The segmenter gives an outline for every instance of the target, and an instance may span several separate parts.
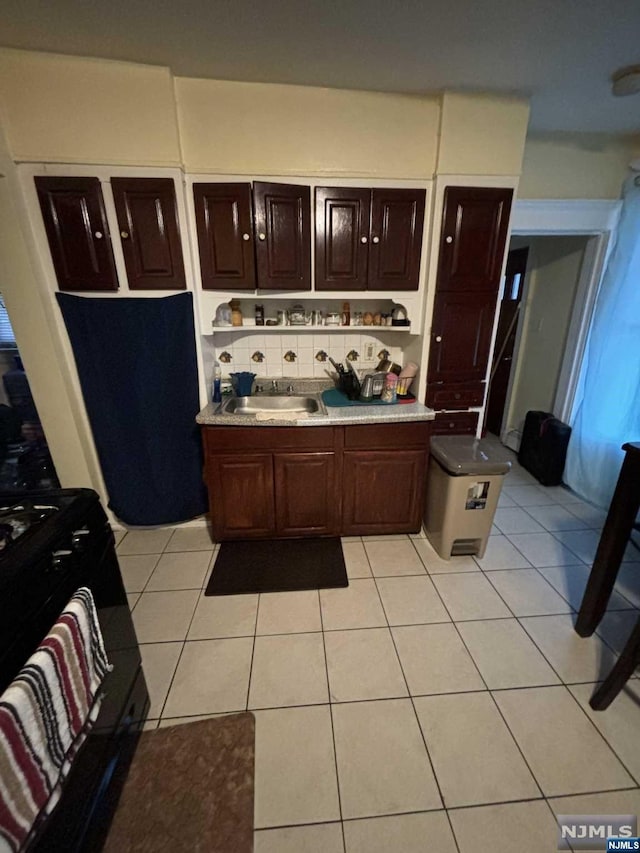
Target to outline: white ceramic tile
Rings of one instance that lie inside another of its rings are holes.
[[[166,552],[197,551],[212,551],[214,544],[208,527],[204,526],[200,527],[189,527],[179,528],[174,531],[165,549]]]
[[[325,643],[330,692],[332,702],[403,697],[409,694],[388,627],[370,629],[326,632]]]
[[[482,679],[453,624],[447,623],[392,628],[392,632],[405,676],[412,695],[423,695],[481,690],[485,687]]]
[[[146,587],[146,591],[153,591],[187,589],[201,589],[204,583],[206,573],[212,559],[213,551],[195,551],[179,553],[166,553],[162,555]]]
[[[587,563],[591,563],[595,555],[600,538],[600,532],[595,530],[580,530],[578,531],[560,531],[556,533],[558,540],[581,560]]]
[[[516,507],[517,505],[515,501],[511,498],[502,490],[499,497],[497,506],[500,508]]]
[[[183,716],[245,710],[249,684],[253,638],[235,638],[186,642],[164,710],[164,716]]]
[[[345,821],[344,826],[346,853],[424,853],[428,850],[440,853],[456,853],[457,849],[445,811],[428,812]]]
[[[615,652],[620,653],[626,644],[632,631],[636,624],[640,614],[637,610],[630,610],[626,611],[610,611],[606,613],[597,627],[596,632]]]
[[[363,579],[350,581],[349,588],[328,589],[320,590],[320,597],[324,631],[354,628],[380,627],[387,625],[386,619],[374,580]]]
[[[577,530],[587,528],[588,526],[585,521],[578,517],[563,506],[559,505],[550,505],[548,506],[536,506],[527,508],[527,512],[535,519],[548,531]],[[512,531],[516,533],[529,531]]]
[[[254,844],[254,853],[344,853],[342,828],[339,822],[261,830],[255,831]]]
[[[569,504],[567,508],[570,513],[585,523],[587,527],[599,529],[603,526],[606,519],[607,512],[590,505],[589,504]]]
[[[133,620],[138,640],[142,643],[150,643],[175,640],[184,640],[199,597],[199,590],[185,590],[183,591],[157,592],[146,592],[141,595],[133,613]]]
[[[489,688],[495,689],[557,684],[559,679],[532,641],[515,619],[501,619],[458,623],[458,629],[471,655]]]
[[[226,716],[234,715],[239,712],[226,712],[228,713],[216,714],[210,714],[194,715],[182,717],[164,717],[159,721],[158,728],[165,728],[180,725],[185,725],[194,722]]]
[[[543,801],[538,800],[519,803],[513,803],[452,810],[449,814],[461,853],[542,853],[557,853],[557,824],[547,804]]]
[[[343,818],[367,817],[442,808],[441,801],[412,705],[409,699],[393,699],[380,701],[332,705],[333,722]]]
[[[640,562],[623,562],[620,567],[617,577],[616,586],[617,590],[636,607],[640,607]]]
[[[590,568],[584,564],[579,565],[542,568],[540,572],[552,585],[571,605],[575,610],[579,609],[590,572]],[[608,608],[612,610],[629,609],[632,605],[614,590],[609,600]]]
[[[448,560],[441,558],[427,539],[423,537],[417,537],[412,540],[418,554],[426,568],[428,573],[433,574],[456,572],[477,571],[478,565],[471,556],[460,556],[452,557]]]
[[[494,696],[532,771],[546,796],[588,792],[600,789],[625,788],[634,785],[633,781],[565,687],[542,687],[518,690],[498,691]]]
[[[373,534],[371,535],[365,535],[360,538],[366,543],[369,542],[397,542],[401,541],[405,542],[409,540],[409,534]]]
[[[230,637],[253,636],[255,629],[258,604],[258,594],[223,596],[206,596],[202,594],[199,599],[189,631],[188,640],[212,639]]]
[[[371,541],[365,538],[365,547],[373,575],[377,577],[383,577],[403,575],[423,575],[427,572],[411,541],[406,537],[402,540],[381,540]]]
[[[495,513],[494,522],[499,531],[505,534],[518,533],[542,532],[543,528],[528,512],[523,509],[518,507],[512,508],[498,508]]]
[[[540,792],[489,693],[483,692],[423,697],[414,700],[417,713],[446,807],[460,806],[539,797]]]
[[[123,529],[115,530],[114,528],[113,532],[114,536],[114,544],[117,546],[121,542],[125,535],[126,535],[127,531]]]
[[[575,685],[569,688],[591,720],[596,726],[638,783],[640,779],[640,740],[638,733],[640,726],[640,682],[631,679],[605,711],[593,711],[588,703],[598,684],[585,684]]]
[[[363,545],[359,538],[357,542],[345,542],[344,537],[342,541],[342,546],[346,569],[349,579],[354,579],[371,577],[371,570],[367,556]]]
[[[613,663],[613,657],[610,651],[596,635],[584,639],[575,632],[573,618],[567,615],[524,618],[520,622],[564,682],[569,683],[595,681],[604,676]]]
[[[330,712],[328,705],[256,711],[255,782],[255,827],[260,828],[340,820],[340,814]]]
[[[173,528],[157,528],[159,529],[139,530],[131,530],[127,533],[119,544],[117,548],[118,555],[155,554],[162,553],[173,532]]]
[[[151,718],[156,718],[161,716],[164,704],[183,646],[182,642],[171,642],[173,643],[140,644],[143,670],[150,698],[150,707],[148,715]]]
[[[556,498],[549,494],[545,488],[535,485],[529,485],[517,486],[506,486],[503,490],[503,494],[512,500],[519,506],[537,506],[557,503]]]
[[[486,576],[497,590],[513,613],[517,616],[528,616],[563,613],[571,613],[571,607],[540,574],[536,569],[522,569],[520,570],[487,572]]]
[[[257,637],[254,648],[248,708],[270,708],[299,705],[325,704],[329,701],[323,639],[321,632]]]
[[[504,535],[498,536],[489,536],[485,553],[484,558],[476,558],[477,563],[484,570],[518,569],[523,568],[528,568],[532,565],[527,560]]]
[[[509,617],[511,613],[484,575],[477,573],[436,575],[432,579],[451,616],[454,621]]]
[[[156,554],[144,555],[119,556],[118,560],[126,592],[130,593],[143,591],[160,557]]]
[[[627,814],[640,815],[640,790],[636,788],[631,790],[622,790],[550,799],[549,804],[554,814],[587,814],[596,815]]]
[[[567,487],[563,485],[558,486],[548,487],[542,487],[544,490],[554,501],[563,505],[568,506],[575,504],[582,504],[584,503],[581,498]]]
[[[316,632],[321,630],[320,608],[317,590],[261,594],[258,609],[258,618],[256,631],[257,635],[306,632]]]
[[[127,600],[129,607],[130,611],[134,611],[133,610],[140,596],[140,593],[127,593]]]
[[[533,566],[540,567],[567,565],[572,565],[580,562],[579,558],[571,551],[562,545],[557,537],[568,534],[560,533],[554,535],[546,533],[516,534],[509,536],[510,540],[516,547],[530,562]]]
[[[376,582],[388,621],[390,625],[406,625],[450,621],[450,618],[437,592],[431,579],[425,576],[393,577],[379,578]]]

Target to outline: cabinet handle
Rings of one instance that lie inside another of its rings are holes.
[[[449,236],[447,236],[445,240],[445,241],[447,244],[451,244],[453,241],[453,237]]]
[[[102,239],[103,237],[103,233],[99,231],[96,231],[94,234],[95,238],[98,239]]]
[[[442,337],[441,335],[437,335],[435,338],[435,340],[438,344],[439,343],[442,341]]]
[[[244,232],[242,236],[243,241],[248,241],[250,240],[250,236],[249,233]]]
[[[266,234],[261,232],[258,236],[260,241],[265,241],[266,239]]]
[[[380,242],[380,238],[378,236],[374,236],[372,239],[372,241],[374,244],[378,244]]]
[[[368,238],[366,236],[362,236],[360,239],[360,240],[362,244],[366,244],[368,242]]]
[[[124,230],[120,232],[120,235],[122,239],[129,239],[129,232],[128,232]]]

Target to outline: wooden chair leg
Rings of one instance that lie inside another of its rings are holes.
[[[605,710],[617,696],[633,673],[640,662],[640,618],[639,618],[621,654],[605,680],[593,694],[589,704],[595,710]]]

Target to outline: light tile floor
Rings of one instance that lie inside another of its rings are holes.
[[[414,853],[434,849],[449,853],[517,850],[544,853],[556,850],[554,813],[640,813],[640,681],[636,678],[606,712],[592,712],[587,703],[597,681],[605,675],[637,619],[640,602],[640,552],[630,547],[610,608],[594,637],[581,640],[572,628],[604,515],[562,488],[545,489],[516,464],[506,480],[485,558],[440,559],[424,536],[347,537],[342,544],[351,585],[347,589],[213,598],[203,595],[216,550],[202,527],[133,531],[119,538],[118,553],[139,639],[151,698],[150,727],[182,723],[222,713],[253,710],[256,717],[255,853]]]

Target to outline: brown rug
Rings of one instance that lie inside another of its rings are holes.
[[[252,713],[243,713],[169,727],[142,733],[103,849],[109,853],[194,853],[250,853],[253,849],[254,776],[255,719]]]

